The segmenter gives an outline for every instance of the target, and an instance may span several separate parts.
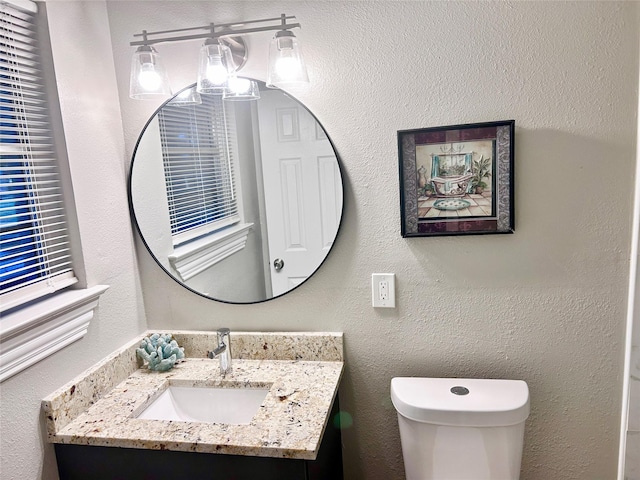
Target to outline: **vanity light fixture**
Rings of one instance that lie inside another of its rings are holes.
[[[198,76],[196,89],[198,93],[209,94],[223,93],[227,88],[229,79],[235,76],[236,67],[233,61],[230,47],[218,39],[213,37],[206,40],[200,50]],[[214,28],[212,24],[212,36]]]
[[[143,37],[129,44],[138,47],[133,57],[130,81],[130,97],[136,99],[148,99],[171,95],[167,74],[163,67],[158,53],[153,44],[200,39],[205,39],[200,51],[197,86],[196,91],[201,94],[220,94],[227,100],[253,100],[259,98],[259,92],[256,82],[236,78],[236,72],[242,68],[247,58],[247,47],[241,35],[267,31],[277,31],[270,44],[267,80],[267,86],[272,87],[309,82],[299,42],[291,30],[302,26],[298,23],[286,23],[296,18],[283,14],[279,17],[223,24],[210,24],[206,26],[151,32],[144,30],[133,37]]]
[[[288,30],[278,31],[270,43],[268,76],[266,84],[269,87],[286,84],[299,83],[308,83],[309,81],[304,61],[299,43],[293,33]]]
[[[228,88],[223,91],[223,100],[233,101],[256,100],[260,98],[259,87],[255,81],[244,78],[239,78],[235,76],[229,78],[228,83]]]
[[[198,105],[202,104],[202,99],[199,93],[193,88],[187,88],[177,94],[170,100],[169,99],[168,105],[181,106]]]
[[[136,99],[152,99],[161,96],[166,96],[171,95],[167,72],[164,67],[161,59],[154,47],[149,45],[141,45],[136,50],[133,56],[131,69],[130,82],[130,97]],[[146,30],[141,34],[146,37]]]

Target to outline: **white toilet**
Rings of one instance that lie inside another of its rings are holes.
[[[529,395],[527,383],[518,380],[421,378],[392,378],[391,385],[391,399],[397,411],[406,476],[407,480],[518,480],[520,473],[525,421],[529,414]]]

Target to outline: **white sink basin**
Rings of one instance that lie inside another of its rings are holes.
[[[169,386],[160,396],[138,415],[138,419],[165,420],[233,424],[249,424],[263,402],[269,389],[239,388],[180,387],[176,386]]]

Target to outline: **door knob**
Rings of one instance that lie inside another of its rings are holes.
[[[278,258],[274,260],[273,265],[276,271],[280,271],[284,266],[284,262],[282,259]]]

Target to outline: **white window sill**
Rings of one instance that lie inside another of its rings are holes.
[[[8,378],[81,338],[86,334],[100,295],[107,290],[109,286],[99,285],[87,289],[67,290],[55,294],[47,298],[3,316],[0,322],[0,383]]]
[[[244,249],[252,223],[245,223],[232,226],[219,232],[208,235],[186,244],[174,248],[173,254],[169,255],[169,260],[174,269],[178,272],[182,280],[186,281],[194,276],[226,258],[234,253]]]

